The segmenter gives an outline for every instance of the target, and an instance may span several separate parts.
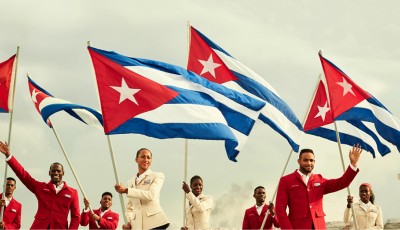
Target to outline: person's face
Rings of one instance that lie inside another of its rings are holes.
[[[109,195],[104,195],[100,201],[100,203],[102,210],[108,210],[112,205],[112,197]]]
[[[366,204],[367,203],[369,202],[371,194],[371,191],[369,187],[364,185],[359,188],[359,195],[362,202]]]
[[[253,195],[254,199],[255,197],[256,203],[264,203],[266,198],[266,196],[265,189],[261,188],[258,188]]]
[[[50,177],[53,184],[58,184],[62,182],[62,178],[64,174],[64,172],[62,166],[59,164],[55,164],[51,165],[49,172]]]
[[[194,183],[191,183],[190,187],[192,191],[192,192],[196,197],[202,193],[203,187],[203,183],[201,179],[196,179],[192,182]]]
[[[146,171],[150,166],[152,161],[152,154],[147,150],[141,150],[138,155],[136,159],[136,161],[140,170]]]
[[[298,160],[299,168],[300,172],[304,173],[302,174],[307,174],[311,173],[314,167],[315,162],[314,158],[314,154],[310,152],[304,152]]]
[[[16,185],[14,181],[12,180],[7,180],[6,187],[6,195],[12,195],[14,190],[16,189]]]

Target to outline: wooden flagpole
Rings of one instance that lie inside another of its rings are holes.
[[[184,175],[183,179],[186,183],[187,181],[188,157],[188,141],[189,140],[185,139],[184,154]],[[186,194],[187,193],[183,192],[183,227],[185,227],[186,223]],[[187,32],[188,41],[187,46],[188,56],[187,60],[189,60],[190,46],[190,38],[191,40],[190,33],[190,28],[191,26],[189,21],[187,22],[188,34]]]
[[[291,149],[287,160],[284,166],[284,168],[281,174],[280,178],[283,177],[284,174],[286,170],[290,159],[294,151]],[[310,111],[310,107],[312,106],[312,100],[313,100],[315,96],[314,94],[311,98],[308,109],[302,123],[302,125],[303,127],[308,115],[308,111]],[[264,228],[268,214],[269,214],[269,209],[267,209],[267,211],[262,223],[260,230],[261,228],[261,230],[264,229]],[[270,203],[274,201],[275,201],[276,196],[278,188],[278,184],[275,189],[274,195],[273,196],[270,202]],[[317,84],[316,87],[317,89],[319,81],[321,78],[321,73],[318,78]],[[315,95],[315,92],[314,93]]]
[[[16,81],[17,69],[19,53],[19,46],[17,46],[17,49],[13,67],[13,71],[11,79],[12,92],[11,93],[11,107],[9,102],[10,114],[9,126],[8,139],[8,145],[10,149],[11,147],[11,135],[13,116],[14,106],[14,102],[16,85]],[[4,174],[2,199],[5,199],[6,188],[8,171],[8,164],[5,164]],[[4,220],[3,219],[3,215],[5,207],[6,206],[2,206],[0,216],[0,221]]]
[[[105,135],[107,136],[108,145],[109,145],[110,154],[112,161],[113,168],[116,181],[117,184],[120,184],[120,181],[116,164],[113,148],[109,135]],[[122,194],[121,193],[117,193],[119,194],[120,203],[121,207],[121,211],[124,212],[125,208],[125,207]],[[125,214],[123,215],[124,219],[124,222],[127,223],[127,218]]]
[[[119,184],[121,183],[119,177],[117,168],[116,163],[114,152],[111,140],[109,136],[110,135],[106,135],[108,144],[113,167],[116,183]],[[120,203],[121,207],[121,211],[124,213],[123,218],[124,216],[124,223],[127,223],[127,218],[125,214],[125,208],[124,202],[122,194],[118,193],[119,195]],[[87,42],[87,43],[88,48],[89,47],[91,46],[90,41]],[[99,95],[97,93],[97,95],[99,99]],[[94,75],[95,77],[95,74]],[[99,100],[100,102],[100,99]]]
[[[86,193],[84,191],[82,186],[81,185],[79,180],[71,163],[69,159],[65,149],[58,135],[54,126],[51,122],[49,118],[48,120],[50,121],[51,125],[51,129],[52,129],[55,136],[63,153],[65,158],[67,161],[70,168],[77,183],[80,189],[80,190],[84,197],[85,198],[87,199]],[[94,214],[93,210],[89,204],[89,209],[92,214]],[[98,228],[99,226],[99,225],[95,220],[95,222]]]

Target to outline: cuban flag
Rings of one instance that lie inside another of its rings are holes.
[[[294,151],[298,152],[300,140],[302,136],[302,126],[297,117],[288,105],[282,99],[271,85],[253,71],[241,63],[220,47],[194,28],[190,26],[190,48],[187,69],[196,73],[209,80],[225,86],[229,88],[266,102],[266,106],[262,110],[260,114],[259,119],[270,126],[273,129],[284,137],[289,143]]]
[[[326,93],[326,88],[324,82],[320,79],[312,100],[304,125],[304,132],[330,140],[337,143],[336,131],[333,123],[334,121],[332,112]],[[349,120],[350,121],[342,120],[338,120],[336,123],[341,144],[352,146],[357,143],[360,144],[361,148],[371,153],[375,159],[375,153],[378,152],[383,156],[390,152],[390,149],[384,144],[380,140],[374,131],[363,125],[359,121]]]
[[[236,157],[246,141],[254,123],[265,103],[209,81],[183,68],[169,64],[151,60],[126,57],[117,53],[89,47],[88,49],[94,66],[104,122],[104,130],[106,134],[116,134],[135,133],[161,139],[172,138],[180,138],[214,140],[225,140],[225,146],[228,157],[231,161],[236,161]]]
[[[101,129],[103,129],[102,115],[97,111],[91,108],[76,104],[70,102],[62,99],[56,98],[49,93],[38,85],[28,76],[28,84],[31,97],[35,107],[44,120],[50,127],[52,126],[50,122],[49,117],[55,113],[62,111],[66,112],[80,121],[88,125]]]
[[[383,143],[388,142],[396,146],[398,151],[400,151],[400,120],[392,114],[387,108],[374,97],[356,84],[341,70],[328,60],[323,57],[320,52],[319,56],[324,71],[331,108],[332,116],[335,121],[346,121],[355,127],[369,134],[374,139],[378,138]],[[385,155],[389,151],[385,148],[382,147],[381,155]]]
[[[10,102],[12,95],[9,94],[11,94],[10,89],[12,85],[12,78],[13,68],[16,57],[16,55],[14,55],[7,60],[1,63],[0,64],[0,113],[8,113],[10,110]]]

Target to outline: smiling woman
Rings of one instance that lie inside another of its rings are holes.
[[[182,187],[182,188],[186,194],[186,197],[188,201],[188,205],[186,205],[186,213],[185,226],[181,228],[182,230],[195,229],[211,229],[209,222],[213,201],[212,197],[208,195],[205,195],[202,193],[203,189],[203,181],[201,177],[196,175],[191,178],[190,183],[190,190],[188,185],[184,181]]]
[[[165,177],[163,173],[157,172],[152,172],[150,168],[152,160],[152,154],[150,150],[146,148],[142,148],[137,151],[135,161],[137,162],[138,172],[136,175],[129,180],[126,187],[120,184],[115,185],[116,191],[122,194],[126,193],[128,200],[126,207],[125,213],[128,223],[123,225],[123,229],[166,229],[169,225],[166,215],[160,205],[160,193]]]
[[[382,211],[380,206],[374,204],[375,196],[372,190],[372,186],[368,183],[364,183],[360,185],[359,190],[360,202],[353,204],[353,197],[349,196],[347,200],[348,203],[344,213],[344,221],[346,225],[346,229],[353,229],[353,222],[352,218],[351,205],[353,205],[353,207],[357,222],[358,229],[383,229],[383,224]]]

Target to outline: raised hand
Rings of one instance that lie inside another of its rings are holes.
[[[352,147],[352,148],[349,152],[349,156],[350,162],[353,167],[357,167],[357,163],[359,159],[362,152],[362,150],[359,144],[357,144]]]

